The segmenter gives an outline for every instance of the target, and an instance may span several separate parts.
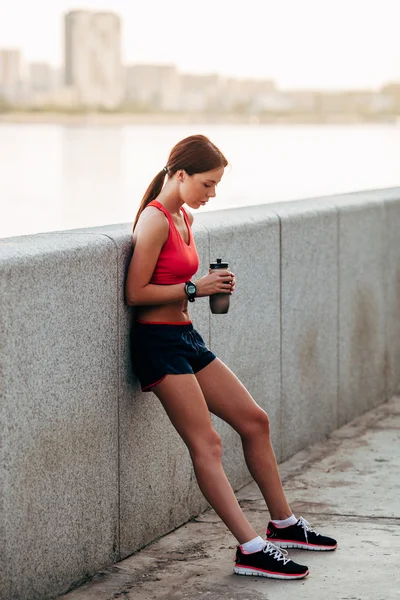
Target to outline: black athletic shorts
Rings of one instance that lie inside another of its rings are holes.
[[[152,323],[138,320],[133,323],[131,335],[131,352],[134,371],[139,379],[143,391],[151,391],[152,387],[163,380],[167,374],[192,374],[197,372],[213,361],[217,357],[206,346],[201,336],[194,328],[191,321],[175,323]]]

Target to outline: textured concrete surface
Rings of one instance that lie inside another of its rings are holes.
[[[48,234],[8,240],[1,243],[0,279],[6,287],[1,294],[0,329],[0,354],[2,421],[2,519],[5,536],[1,557],[0,597],[9,600],[16,598],[42,598],[50,590],[58,589],[75,574],[77,581],[103,564],[117,559],[118,537],[118,483],[117,338],[116,253],[114,245],[104,235]]]
[[[4,481],[3,519],[7,541],[3,543],[0,598],[8,600],[41,600],[92,575],[101,567],[126,556],[201,511],[206,505],[197,487],[188,453],[153,394],[142,394],[130,363],[129,330],[135,312],[124,303],[124,281],[130,255],[130,224],[4,239],[0,243],[0,401],[2,437],[0,464]],[[210,315],[207,299],[197,300],[191,310],[192,320],[208,343],[239,376],[271,418],[275,452],[280,459],[337,427],[338,406],[333,389],[337,388],[340,356],[342,382],[341,419],[347,418],[383,400],[386,393],[400,388],[400,243],[400,188],[295,202],[293,206],[269,205],[196,215],[195,232],[203,275],[218,253],[229,259],[238,280],[229,315]],[[235,489],[249,481],[237,434],[222,422],[214,420],[223,440],[225,465]],[[339,273],[339,294],[335,288],[337,277],[332,259],[336,229],[330,206],[334,205],[341,230],[337,229],[337,264],[348,262]],[[369,289],[362,310],[358,310],[358,282]],[[342,293],[342,315],[333,308]],[[340,318],[342,336],[339,354],[337,334]],[[354,369],[346,363],[353,356]]]
[[[399,507],[400,483],[398,475],[400,467],[400,396],[372,410],[338,430],[327,439],[297,454],[279,466],[287,496],[296,515],[305,517],[317,530],[336,537],[339,544],[337,551],[328,553],[293,550],[289,552],[295,561],[308,565],[311,573],[306,580],[285,582],[259,578],[235,576],[232,572],[235,540],[211,509],[170,534],[121,562],[100,572],[89,582],[60,598],[64,600],[110,600],[117,597],[132,600],[178,600],[200,598],[214,600],[294,600],[300,598],[319,599],[323,596],[340,600],[394,600],[400,598],[400,524]],[[239,491],[237,495],[246,514],[259,533],[263,536],[269,514],[257,487],[253,482]]]
[[[385,274],[386,318],[387,360],[386,359],[387,373],[387,397],[391,397],[395,392],[400,393],[400,191],[397,196],[393,193],[393,198],[388,197],[385,203],[385,231],[386,241]]]
[[[281,424],[282,458],[287,458],[311,443],[317,441],[337,427],[337,332],[338,310],[337,302],[338,288],[337,213],[330,201],[308,200],[300,202],[290,202],[272,206],[281,222],[281,309],[282,420]]]
[[[339,371],[339,404],[338,408],[339,426],[358,415],[385,400],[387,367],[385,322],[386,316],[385,279],[386,237],[384,204],[380,195],[376,193],[376,198],[371,195],[362,202],[355,196],[353,200],[347,196],[335,200],[339,215]]]
[[[209,313],[210,325],[211,349],[241,380],[258,404],[268,412],[274,434],[273,443],[277,459],[281,458],[280,430],[281,418],[280,385],[280,251],[279,222],[275,213],[266,206],[207,213],[202,216],[202,221],[209,232],[210,244],[210,257],[212,261],[219,257],[228,262],[236,277],[235,293],[231,296],[229,313],[220,315]],[[216,428],[231,451],[224,456],[224,467],[234,486],[238,487],[249,481],[249,474],[243,458],[241,441],[235,431],[222,421],[215,420]]]

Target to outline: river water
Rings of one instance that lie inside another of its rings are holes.
[[[166,162],[170,148],[182,138],[195,133],[203,133],[219,146],[231,163],[218,188],[216,197],[202,211],[282,201],[400,185],[400,126],[395,124],[337,125],[151,125],[88,126],[1,124],[0,129],[0,237],[133,221],[139,203],[150,181]]]

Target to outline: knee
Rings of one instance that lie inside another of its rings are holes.
[[[196,461],[220,461],[222,457],[222,443],[220,437],[215,430],[212,430],[201,439],[197,440],[195,444],[189,449],[193,460]]]
[[[270,437],[270,423],[269,418],[266,412],[261,408],[257,406],[257,409],[250,414],[245,420],[243,424],[243,431],[239,433],[241,434],[242,438],[251,437],[257,436]]]

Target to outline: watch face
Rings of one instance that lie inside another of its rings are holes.
[[[187,292],[190,294],[194,294],[196,292],[196,288],[193,284],[189,284],[187,287]]]

